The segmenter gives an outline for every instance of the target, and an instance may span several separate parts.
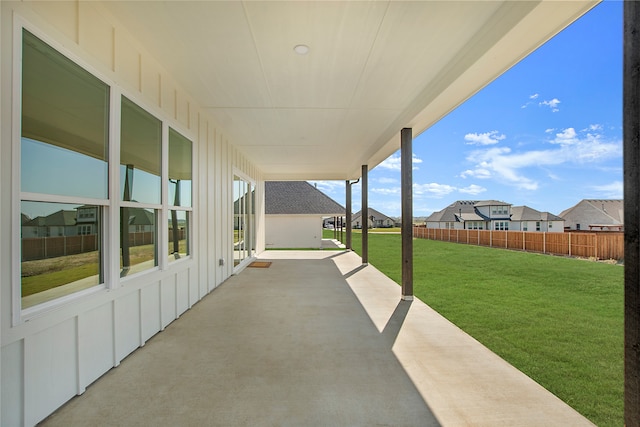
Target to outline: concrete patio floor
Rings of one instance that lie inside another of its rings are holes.
[[[248,268],[232,277],[91,386],[40,424],[46,426],[118,425],[123,426],[505,426],[590,426],[588,420],[418,300],[400,301],[400,287],[372,266],[362,266],[360,257],[351,252],[326,250],[322,251],[266,251],[258,259],[273,262],[268,268]]]

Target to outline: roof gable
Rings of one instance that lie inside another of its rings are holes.
[[[265,184],[265,212],[267,215],[272,214],[298,214],[336,216],[345,214],[345,208],[320,191],[312,185],[305,181],[267,181]]]

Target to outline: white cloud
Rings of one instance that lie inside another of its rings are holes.
[[[459,175],[463,178],[468,178],[470,177],[482,179],[487,179],[492,177],[492,175],[491,171],[485,168],[479,167],[473,170],[466,170]]]
[[[547,106],[551,109],[552,112],[558,112],[559,110],[558,105],[562,102],[556,98],[551,99],[553,100],[546,100],[539,103],[539,105],[544,106],[542,105]]]
[[[452,193],[457,192],[475,195],[487,191],[484,187],[474,184],[461,188],[451,185],[432,182],[430,183],[422,184],[414,182],[412,186],[413,195],[416,200],[428,198],[441,198]],[[378,195],[383,198],[387,196],[394,198],[400,196],[401,192],[401,187],[397,185],[390,185],[386,187],[384,185],[369,189],[369,193]]]
[[[464,140],[468,141],[467,144],[474,145],[490,145],[497,144],[501,140],[503,140],[507,137],[503,134],[499,134],[497,130],[488,132],[479,134],[480,133],[469,133],[464,136]]]
[[[400,171],[401,169],[401,156],[398,154],[394,154],[389,157],[379,164],[378,167],[391,170],[395,170]],[[422,159],[418,158],[415,153],[412,156],[413,171],[419,169],[414,165],[422,163]]]
[[[570,145],[575,144],[579,142],[578,135],[574,128],[567,128],[561,132],[556,134],[556,138],[550,142],[563,145]]]
[[[373,193],[385,195],[391,195],[400,194],[402,188],[398,187],[392,187],[390,188],[372,188],[370,191]]]
[[[485,149],[478,149],[468,154],[467,160],[475,164],[474,168],[463,172],[459,175],[464,178],[492,178],[525,190],[535,190],[539,187],[539,183],[523,174],[523,170],[532,167],[552,166],[568,163],[594,163],[604,160],[621,156],[621,141],[604,141],[602,135],[594,133],[579,134],[574,128],[568,128],[557,134],[551,143],[557,146],[557,148],[514,153],[509,147],[493,147]]]
[[[458,191],[462,193],[473,195],[476,195],[484,192],[488,190],[487,189],[483,187],[473,184],[469,186],[464,188],[460,188]]]
[[[592,124],[588,126],[588,128],[582,130],[585,131],[590,131],[594,132],[597,131],[601,131],[603,130],[603,126],[600,124]]]
[[[436,197],[441,197],[456,191],[456,187],[445,184],[432,183],[422,184],[413,183],[413,193],[418,196],[423,196],[421,195]]]
[[[391,170],[401,170],[401,159],[399,155],[392,155],[386,159],[377,166],[378,167]]]
[[[616,181],[609,184],[602,185],[598,186],[593,186],[592,189],[598,193],[599,197],[611,199],[623,199],[623,181]]]
[[[321,191],[327,194],[332,194],[338,191],[344,190],[345,185],[344,181],[307,181],[312,185],[313,185]]]
[[[532,102],[531,100],[534,100],[538,98],[540,94],[536,93],[531,95],[530,94],[529,99],[530,101],[527,102],[521,106],[522,109],[526,108],[533,103]]]
[[[381,177],[376,180],[381,184],[396,184],[399,182],[398,179],[385,177]]]

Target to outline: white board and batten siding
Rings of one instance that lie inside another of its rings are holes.
[[[266,216],[265,237],[265,248],[315,248],[320,249],[322,246],[322,216],[318,215],[295,215],[289,214],[285,215],[271,214]]]
[[[0,46],[1,56],[0,81],[2,92],[0,126],[0,316],[2,325],[0,371],[0,425],[5,426],[35,425],[76,394],[81,394],[89,385],[177,318],[230,276],[233,272],[233,213],[232,188],[234,169],[256,181],[256,228],[264,227],[262,199],[264,190],[260,173],[233,145],[220,126],[185,93],[160,64],[145,52],[144,48],[105,11],[92,2],[18,2],[2,1],[0,5]],[[20,251],[16,253],[14,233],[19,229],[19,221],[12,215],[20,198],[15,193],[14,155],[16,124],[21,114],[13,97],[16,82],[13,52],[19,41],[15,40],[22,25],[107,83],[116,93],[125,95],[171,126],[179,130],[193,142],[193,209],[191,231],[191,257],[171,263],[166,269],[139,274],[81,295],[75,295],[28,319],[16,320],[13,311],[16,288],[13,274],[20,261]],[[264,240],[258,232],[258,252],[264,248]]]

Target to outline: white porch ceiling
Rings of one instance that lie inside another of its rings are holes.
[[[364,163],[373,168],[400,147],[400,129],[411,126],[415,137],[594,6],[598,2],[577,0],[573,1],[281,1],[166,1],[139,1],[105,2],[107,9],[128,28],[198,102],[215,117],[231,140],[262,171],[266,180],[309,179],[356,179]],[[308,45],[311,51],[302,57],[292,50],[298,43]]]

